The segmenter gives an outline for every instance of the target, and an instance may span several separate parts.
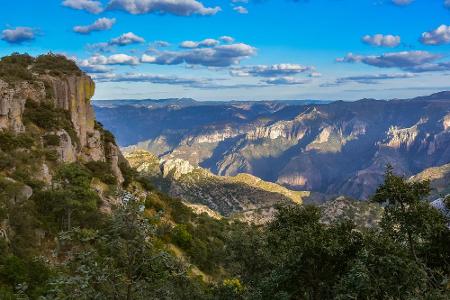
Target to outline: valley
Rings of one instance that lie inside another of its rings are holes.
[[[382,181],[386,165],[391,164],[397,172],[407,177],[413,176],[429,168],[438,168],[450,162],[450,92],[442,92],[433,95],[408,99],[397,99],[388,101],[369,99],[352,102],[312,103],[296,101],[283,101],[214,103],[208,102],[202,104],[182,99],[157,106],[135,101],[129,104],[125,100],[116,105],[111,102],[96,101],[94,105],[99,120],[117,136],[119,145],[126,150],[133,149],[145,149],[163,159],[181,159],[221,176],[234,176],[240,173],[247,173],[293,190],[314,192],[334,196],[343,195],[359,199],[368,199]]]

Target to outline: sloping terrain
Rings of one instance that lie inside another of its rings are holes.
[[[345,195],[366,200],[381,182],[386,164],[392,164],[397,172],[406,176],[412,176],[428,168],[450,163],[450,92],[442,92],[430,96],[411,99],[384,101],[366,99],[354,102],[335,102],[328,104],[313,104],[305,105],[270,102],[266,103],[223,103],[216,105],[148,108],[128,106],[100,107],[96,108],[100,121],[115,133],[121,146],[148,150],[163,159],[181,159],[189,161],[192,165],[203,167],[218,175],[229,176],[245,173],[297,190],[307,190],[334,195]]]
[[[247,174],[240,174],[231,177],[214,175],[207,170],[193,166],[187,161],[180,159],[159,160],[155,155],[143,150],[135,150],[124,154],[131,166],[141,173],[146,175],[163,191],[174,197],[180,198],[192,204],[201,204],[225,216],[230,216],[237,213],[246,213],[256,218],[256,215],[267,214],[267,210],[271,212],[268,217],[273,213],[274,206],[292,203],[301,204],[305,199],[320,198],[322,196],[302,191],[293,191],[274,183],[264,181],[254,176]]]

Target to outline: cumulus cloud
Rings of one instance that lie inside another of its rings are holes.
[[[221,45],[209,48],[199,48],[182,51],[160,51],[151,56],[146,54],[145,62],[162,65],[176,65],[184,63],[191,65],[198,65],[210,67],[226,67],[237,64],[243,59],[250,57],[256,54],[256,49],[253,47],[243,43],[235,43],[237,44]]]
[[[2,40],[11,44],[20,44],[24,42],[34,40],[35,36],[35,31],[33,28],[27,27],[17,27],[13,29],[7,29],[3,30],[1,36],[1,40]]]
[[[293,75],[309,71],[313,71],[315,67],[304,66],[297,64],[275,64],[273,65],[265,65],[249,66],[231,69],[230,72],[231,75],[241,77],[246,76],[265,77],[269,77],[286,76]]]
[[[170,43],[166,41],[155,41],[150,45],[153,47],[159,47],[157,48],[164,47],[169,47],[170,45]]]
[[[103,10],[102,4],[100,1],[90,0],[66,0],[64,1],[63,1],[62,5],[73,9],[82,10],[95,14],[100,14]]]
[[[98,66],[109,65],[138,65],[140,60],[136,57],[125,54],[116,54],[107,56],[96,54],[87,59],[80,61],[79,65],[85,68],[91,68],[92,71],[96,69],[100,71],[106,69]]]
[[[97,20],[92,24],[84,26],[76,26],[72,29],[76,32],[82,34],[88,34],[94,31],[102,31],[111,29],[114,24],[115,24],[116,20],[115,18],[110,18],[112,19],[106,18],[100,18]]]
[[[400,36],[388,35],[378,34],[374,34],[376,35],[367,35],[363,36],[362,41],[367,44],[374,46],[381,47],[395,47],[399,45],[401,41],[401,40]]]
[[[146,42],[144,38],[140,37],[135,34],[131,32],[129,32],[122,34],[122,35],[107,42],[102,42],[88,45],[87,48],[89,51],[102,52],[110,52],[114,50],[116,46],[127,46],[127,45],[143,43]]]
[[[233,7],[233,10],[239,13],[240,14],[248,14],[248,9],[242,6],[237,6]]]
[[[392,3],[399,6],[405,6],[410,4],[415,0],[392,0]]]
[[[201,15],[213,15],[220,11],[220,7],[205,7],[201,2],[194,0],[181,0],[177,1],[171,0],[111,0],[108,5],[108,9],[117,10],[122,10],[132,14],[145,14],[150,13],[171,14],[180,16]]]
[[[191,49],[196,48],[213,47],[219,44],[220,43],[218,40],[209,38],[198,42],[192,41],[183,41],[180,45],[181,48],[186,48]]]
[[[354,63],[358,62],[377,67],[384,68],[397,68],[406,69],[416,67],[425,64],[433,62],[441,58],[442,56],[437,54],[433,54],[426,51],[403,51],[401,52],[396,52],[379,55],[364,56],[360,55],[355,55],[351,53],[347,54],[345,57],[336,59],[337,62]]]
[[[450,26],[442,25],[436,29],[432,31],[428,32],[424,32],[420,40],[423,44],[430,45],[441,45],[450,43]]]
[[[129,33],[125,33],[120,36],[116,38],[114,38],[108,43],[111,45],[124,46],[137,43],[141,43],[145,42],[145,39],[141,37],[140,37],[135,34],[131,32],[127,32]]]
[[[111,71],[111,68],[108,67],[104,65],[92,65],[86,60],[84,60],[77,64],[84,72],[91,73],[106,73]]]
[[[269,78],[261,81],[267,84],[274,85],[298,85],[305,84],[310,82],[310,80],[305,79],[301,79],[293,77],[287,76],[283,76],[285,77],[279,77]]]
[[[233,43],[235,39],[233,37],[229,36],[222,36],[218,39],[221,40],[222,42],[229,43]]]

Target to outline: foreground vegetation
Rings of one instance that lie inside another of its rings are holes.
[[[15,214],[13,224],[16,235],[9,241],[1,240],[0,271],[0,299],[156,299],[447,299],[450,295],[449,271],[450,265],[450,232],[443,216],[423,200],[429,192],[428,182],[410,183],[388,171],[384,182],[372,199],[385,205],[385,212],[379,228],[360,229],[349,220],[326,225],[321,222],[321,210],[313,206],[297,206],[281,207],[275,219],[265,226],[256,227],[229,220],[216,220],[204,215],[195,215],[179,201],[165,196],[155,191],[150,191],[144,200],[136,198],[132,192],[125,192],[120,196],[123,203],[110,215],[101,214],[97,207],[100,199],[88,186],[93,174],[87,167],[73,164],[61,167],[58,177],[64,183],[59,188],[36,193],[26,205],[10,207],[8,203],[14,187],[2,180],[1,214]],[[134,177],[128,189],[132,191],[150,185],[142,178]],[[35,227],[45,230],[46,237],[37,245]]]

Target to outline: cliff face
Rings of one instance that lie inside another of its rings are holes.
[[[249,173],[265,180],[277,183],[294,190],[308,190],[333,195],[346,195],[364,200],[374,193],[377,186],[382,182],[386,164],[392,164],[397,172],[409,177],[428,168],[450,163],[450,93],[439,93],[425,97],[390,101],[364,100],[353,102],[338,101],[333,103],[320,105],[287,105],[274,111],[263,105],[251,104],[239,107],[233,103],[223,103],[219,106],[195,106],[173,109],[169,107],[154,109],[131,106],[114,106],[111,102],[108,107],[96,108],[100,121],[116,135],[120,144],[148,150],[164,159],[183,159],[195,166],[203,167],[218,175],[233,176],[239,173]],[[130,136],[141,140],[130,144]]]
[[[103,130],[95,125],[95,113],[90,102],[95,90],[95,84],[89,76],[82,74],[67,76],[68,75],[56,76],[46,75],[36,76],[32,82],[24,81],[9,83],[0,79],[0,131],[8,131],[16,133],[25,133],[24,117],[26,102],[31,101],[37,105],[49,104],[68,113],[76,138],[70,136],[66,129],[61,129],[50,133],[59,136],[60,140],[59,146],[55,149],[58,153],[59,161],[69,163],[79,160],[84,162],[93,161],[101,161],[109,163],[113,172],[119,183],[124,180],[119,167],[119,162],[123,159],[119,149],[112,141],[105,140]]]

